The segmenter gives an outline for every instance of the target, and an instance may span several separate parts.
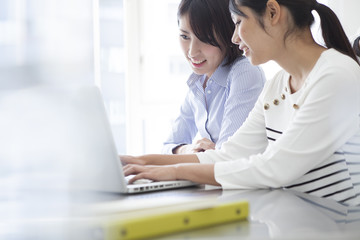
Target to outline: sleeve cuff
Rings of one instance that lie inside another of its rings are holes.
[[[184,143],[182,144],[168,144],[164,145],[163,149],[162,150],[162,154],[174,154],[173,152],[176,148],[187,144]]]
[[[206,152],[210,151],[214,151],[213,150],[209,150],[205,152],[202,152],[196,153],[196,155],[198,158],[200,163],[205,164],[216,163],[210,158],[208,158]]]

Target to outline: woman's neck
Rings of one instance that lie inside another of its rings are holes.
[[[298,36],[292,39],[288,39],[286,42],[286,45],[282,51],[275,60],[283,69],[289,73],[291,77],[289,80],[290,87],[293,93],[299,90],[303,85],[307,77],[315,65],[323,51],[327,50],[315,42],[312,37],[310,32],[305,31],[301,37]]]

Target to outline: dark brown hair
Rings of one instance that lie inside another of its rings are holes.
[[[309,27],[313,24],[314,18],[312,14],[312,10],[316,10],[320,17],[322,34],[325,44],[327,48],[333,48],[349,56],[359,63],[356,57],[348,38],[345,33],[341,24],[335,13],[327,6],[319,3],[315,0],[276,0],[279,4],[286,7],[291,13],[294,23],[294,28],[289,30],[287,34],[288,36],[293,30]],[[264,25],[261,18],[265,12],[266,8],[267,0],[230,0],[230,6],[229,4],[230,11],[238,15],[247,17],[246,15],[238,9],[238,6],[244,6],[250,8],[256,15],[261,26],[264,27]]]
[[[353,47],[354,50],[356,55],[359,57],[360,57],[360,48],[359,46],[360,36],[358,37],[354,40]]]
[[[203,42],[217,47],[224,51],[226,60],[225,65],[228,65],[234,62],[238,57],[242,55],[242,51],[236,45],[231,42],[232,35],[234,30],[234,27],[229,10],[229,0],[182,0],[178,8],[178,20],[184,15],[188,14],[190,25],[196,37]]]

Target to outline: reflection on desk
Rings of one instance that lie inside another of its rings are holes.
[[[332,200],[324,199],[302,193],[286,190],[253,190],[249,191],[233,190],[209,189],[205,186],[188,188],[127,196],[128,195],[104,194],[78,197],[73,207],[91,205],[100,203],[110,206],[104,214],[114,214],[118,206],[122,208],[132,202],[137,203],[142,201],[150,204],[155,202],[158,208],[160,203],[167,205],[176,198],[197,200],[207,198],[227,203],[246,199],[250,205],[250,213],[247,221],[241,221],[195,230],[168,235],[155,238],[164,240],[171,239],[273,239],[323,239],[360,240],[360,207],[348,207]],[[76,214],[56,223],[55,219],[48,216],[42,220],[38,218],[33,221],[27,221],[27,225],[22,225],[21,233],[9,235],[0,234],[0,238],[4,237],[13,237],[9,239],[95,239],[103,239],[101,235],[95,233],[91,225],[88,225],[90,219],[94,217],[89,212],[82,215]],[[3,203],[0,198],[0,210]],[[113,208],[113,213],[109,212]],[[57,230],[56,234],[53,229]]]
[[[232,191],[222,191],[218,198],[224,201],[234,201],[242,199],[247,199],[250,203],[250,216],[247,222],[240,222],[223,225],[216,227],[167,236],[161,239],[233,239],[317,239],[360,239],[360,206],[356,207],[348,207],[334,201],[292,191],[277,189],[279,190]]]

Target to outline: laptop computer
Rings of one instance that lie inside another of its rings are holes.
[[[20,90],[2,95],[2,102],[7,102],[8,109],[0,108],[4,114],[2,120],[7,124],[3,131],[11,130],[13,142],[9,141],[9,137],[3,139],[4,148],[0,152],[15,149],[14,154],[7,152],[6,155],[13,158],[7,162],[19,161],[24,171],[20,174],[30,174],[31,184],[37,184],[36,188],[53,188],[57,187],[104,192],[123,193],[136,193],[192,186],[197,184],[190,181],[174,181],[154,182],[128,185],[124,175],[118,155],[101,93],[96,86],[38,87]],[[28,172],[26,165],[33,170]]]

